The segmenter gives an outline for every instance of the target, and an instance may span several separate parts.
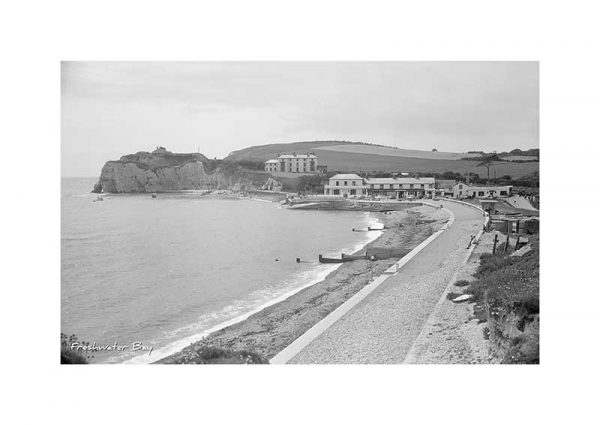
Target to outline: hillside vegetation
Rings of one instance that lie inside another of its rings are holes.
[[[338,144],[336,145],[324,146],[319,148],[319,150],[324,150],[338,152],[365,154],[370,154],[388,156],[411,158],[446,160],[456,160],[473,155],[476,156],[476,154],[463,153],[441,152],[436,150],[429,151],[409,149],[402,149],[402,148],[363,144]]]
[[[455,172],[463,174],[474,173],[482,175],[486,174],[486,169],[480,166],[478,161],[471,159],[481,156],[479,152],[465,153],[456,153],[408,150],[378,145],[340,141],[314,141],[263,145],[251,147],[233,152],[224,160],[229,161],[264,161],[268,159],[275,158],[280,154],[284,154],[314,152],[318,157],[319,165],[327,165],[329,171],[358,172],[371,172],[375,171],[392,172],[422,172],[434,173]],[[502,161],[492,164],[491,175],[503,176],[507,175],[516,178],[531,174],[539,170],[539,162],[514,162]]]
[[[225,159],[233,161],[254,160],[265,161],[269,159],[275,158],[280,154],[289,153],[287,154],[298,153],[306,153],[325,146],[346,145],[350,144],[363,145],[362,143],[356,143],[344,141],[307,141],[305,142],[280,143],[255,146],[235,151],[229,154]]]
[[[486,254],[482,255],[476,275],[477,280],[468,283],[469,287],[464,292],[473,295],[472,301],[476,302],[475,311],[480,320],[486,321],[493,355],[500,363],[539,363],[539,238],[531,236],[530,241],[530,251],[521,256],[510,256],[512,248],[503,253],[503,243],[499,246],[496,255]]]

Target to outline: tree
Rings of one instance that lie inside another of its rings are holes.
[[[490,176],[490,168],[493,164],[495,162],[499,161],[499,157],[497,153],[491,153],[493,154],[486,155],[483,159],[477,166],[479,167],[481,166],[486,167],[487,171],[487,179],[489,182]]]

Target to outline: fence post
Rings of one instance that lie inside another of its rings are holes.
[[[519,248],[520,235],[519,237],[518,235],[515,246],[515,250],[516,252]]]
[[[509,242],[510,233],[507,233],[506,242],[504,247],[504,251],[502,252],[506,253],[508,248]]]
[[[491,253],[495,254],[496,250],[496,248],[498,240],[498,234],[495,234],[493,248],[493,252]]]

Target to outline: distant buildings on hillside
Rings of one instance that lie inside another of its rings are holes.
[[[170,153],[170,152],[166,150],[166,148],[161,146],[157,146],[155,150],[151,153],[160,155]]]
[[[318,165],[317,166],[318,158],[314,153],[300,154],[292,153],[294,154],[285,154],[281,155],[276,159],[271,159],[265,162],[265,171],[269,172],[286,173],[316,173]]]

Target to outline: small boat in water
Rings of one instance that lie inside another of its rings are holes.
[[[153,193],[151,194],[152,198],[157,198],[157,194],[155,193]]]

